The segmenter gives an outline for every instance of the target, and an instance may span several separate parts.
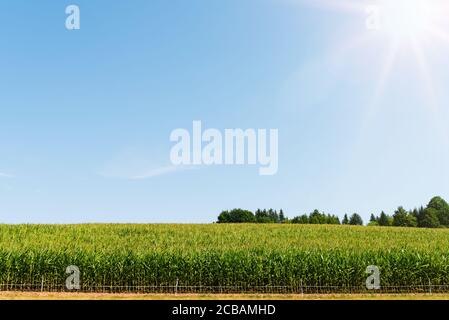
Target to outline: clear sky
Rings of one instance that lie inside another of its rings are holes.
[[[377,1],[311,0],[154,0],[112,1],[94,0],[60,1],[48,0],[32,1],[16,0],[1,3],[0,19],[0,223],[150,222],[213,222],[221,210],[232,208],[283,208],[288,217],[310,212],[315,208],[338,215],[357,212],[366,220],[370,213],[391,212],[399,205],[409,208],[425,204],[436,194],[449,199],[449,44],[448,9],[437,1],[427,0],[428,17],[421,18],[422,10],[411,10],[402,3],[386,16],[394,22],[403,11],[402,24],[373,29],[367,26],[373,14],[368,8]],[[273,176],[260,176],[256,166],[204,166],[191,170],[170,170],[170,132],[177,128],[191,129],[193,120],[201,120],[205,128],[275,128],[279,130],[279,172]],[[65,7],[72,4],[80,5],[82,29],[69,31],[65,28]]]

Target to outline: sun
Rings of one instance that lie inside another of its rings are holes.
[[[332,10],[359,15],[367,15],[366,26],[370,31],[381,31],[385,34],[397,38],[414,38],[423,37],[430,38],[435,37],[446,42],[449,40],[449,0],[288,0],[327,10]]]
[[[385,49],[383,54],[378,54],[378,59],[383,59],[382,66],[379,70],[379,78],[374,100],[381,96],[385,87],[388,83],[391,72],[402,58],[412,56],[412,60],[406,58],[407,63],[412,63],[409,68],[416,68],[420,74],[419,79],[422,83],[422,86],[429,98],[429,105],[435,109],[438,105],[434,87],[431,66],[427,55],[441,49],[447,50],[449,46],[449,0],[289,0],[305,3],[309,6],[325,10],[329,10],[352,14],[356,17],[364,16],[365,28],[353,29],[353,34],[349,33],[346,39],[342,39],[340,46],[332,52],[347,54],[351,51],[367,45],[367,41],[374,41],[383,45]]]
[[[435,9],[432,5],[432,1],[426,0],[386,0],[381,3],[380,7],[381,29],[393,36],[400,36],[398,37],[410,36],[414,37],[423,35],[432,26],[433,20],[437,11],[431,9]]]
[[[378,4],[379,24],[380,30],[387,33],[390,36],[403,38],[406,37],[410,38],[411,37],[416,38],[426,36],[432,29],[434,25],[438,22],[440,13],[442,12],[438,1],[426,0],[383,0]]]
[[[448,36],[447,29],[447,17],[449,0],[377,0],[375,8],[377,8],[376,15],[379,31],[393,40],[386,42],[389,47],[389,52],[387,56],[380,80],[379,88],[385,87],[387,81],[390,73],[394,66],[394,62],[399,59],[399,55],[412,55],[416,58],[414,66],[420,70],[423,87],[429,96],[429,101],[436,101],[433,85],[433,81],[430,68],[426,54],[426,49],[431,48],[435,49],[435,45],[442,41],[447,45]]]

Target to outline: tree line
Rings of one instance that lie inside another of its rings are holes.
[[[223,211],[218,217],[218,223],[285,223],[289,220],[285,216],[282,209],[278,212],[277,210],[269,209],[270,210],[263,209],[265,210],[257,209],[254,213],[248,210],[238,209],[234,209],[229,211]]]
[[[254,213],[248,210],[238,209],[222,211],[218,217],[218,223],[279,223],[302,224],[320,224],[343,225],[364,225],[363,220],[359,214],[355,213],[349,216],[345,214],[342,220],[336,215],[328,214],[315,210],[311,213],[298,216],[291,219],[287,218],[281,208],[279,211],[272,209],[257,209]],[[383,211],[377,216],[372,213],[368,225],[369,226],[412,227],[427,228],[449,228],[449,205],[442,197],[433,197],[426,207],[416,208],[412,210],[406,210],[401,206],[390,216]]]

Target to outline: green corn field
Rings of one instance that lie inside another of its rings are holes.
[[[381,274],[381,285],[386,288],[395,287],[419,288],[429,284],[435,288],[449,286],[449,229],[427,229],[302,225],[249,224],[241,225],[113,225],[99,224],[95,225],[0,225],[0,284],[2,289],[38,290],[40,285],[62,291],[64,287],[67,266],[74,265],[80,268],[82,290],[102,291],[120,288],[130,290],[144,288],[148,291],[180,289],[184,288],[225,291],[234,287],[241,291],[264,290],[277,287],[296,292],[316,287],[327,287],[329,291],[343,291],[347,288],[363,288],[368,274],[364,272],[369,265],[379,266]]]

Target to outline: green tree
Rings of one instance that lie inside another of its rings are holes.
[[[400,227],[407,227],[407,217],[408,213],[407,212],[403,207],[399,207],[395,212],[393,216],[393,226]]]
[[[279,221],[279,217],[277,211],[270,208],[268,211],[269,223],[278,223]]]
[[[349,224],[352,225],[363,225],[363,221],[361,217],[361,216],[356,213],[352,214],[349,220]]]
[[[324,224],[326,223],[326,219],[325,215],[321,214],[316,208],[309,216],[309,223],[312,224]]]
[[[304,215],[298,216],[293,218],[291,221],[292,224],[309,224],[309,218],[305,213]]]
[[[438,196],[433,198],[432,198],[427,206],[427,208],[435,209],[436,210],[440,225],[447,227],[449,227],[449,204],[442,198]]]
[[[414,227],[414,228],[418,227],[418,225],[417,218],[413,215],[409,213],[407,217],[407,227]]]
[[[418,227],[423,227],[422,225],[422,221],[424,217],[424,209],[422,206],[418,209],[419,208],[416,208],[411,211],[411,215],[415,217],[417,221],[418,225]]]
[[[241,209],[234,209],[230,211],[223,211],[218,217],[218,223],[252,223],[256,221],[255,218],[254,214],[250,211]]]
[[[436,228],[440,227],[440,222],[438,216],[438,212],[436,209],[432,208],[426,208],[423,212],[422,216],[420,218],[419,222],[419,226],[423,228]]]
[[[368,226],[378,226],[379,224],[379,217],[377,217],[373,214],[371,214],[369,224],[368,222]]]
[[[343,219],[342,222],[343,225],[348,225],[349,223],[349,219],[347,214],[345,214]]]
[[[255,218],[257,223],[270,223],[271,221],[270,215],[267,211],[266,209],[262,210],[258,209],[259,210],[256,210]]]
[[[388,215],[383,211],[382,211],[379,217],[379,218],[378,222],[379,226],[391,226],[390,220]]]
[[[337,216],[328,214],[327,217],[326,222],[327,224],[338,225],[340,224],[340,221],[338,217]]]
[[[280,209],[279,216],[279,222],[282,223],[286,220],[284,213],[282,209]]]
[[[393,216],[393,225],[397,227],[415,227],[419,224],[417,222],[417,218],[411,214],[412,213],[406,211],[403,207],[398,207]]]

